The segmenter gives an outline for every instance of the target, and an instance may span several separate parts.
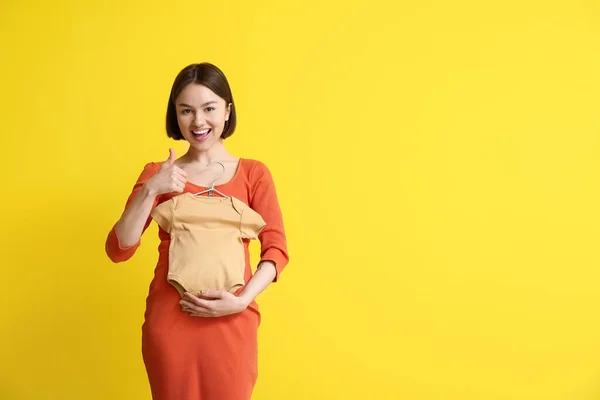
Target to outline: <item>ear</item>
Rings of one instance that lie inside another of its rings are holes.
[[[228,121],[229,119],[229,115],[230,117],[232,103],[230,103],[227,105],[227,109],[225,117],[225,121]]]

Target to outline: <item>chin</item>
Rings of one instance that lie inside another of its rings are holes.
[[[208,140],[204,142],[199,143],[195,142],[191,142],[191,143],[188,141],[193,148],[195,149],[204,151],[209,149],[218,141],[211,138],[211,139]]]

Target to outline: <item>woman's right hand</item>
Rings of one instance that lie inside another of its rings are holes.
[[[163,164],[155,175],[144,184],[151,193],[156,196],[162,194],[175,192],[176,193],[183,193],[187,179],[187,173],[182,169],[174,165],[176,157],[173,149],[169,149],[170,154],[168,159]]]

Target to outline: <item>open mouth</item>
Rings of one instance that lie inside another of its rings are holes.
[[[200,140],[205,138],[209,135],[212,130],[213,129],[207,128],[203,128],[205,129],[196,129],[192,130],[192,132],[195,138]]]

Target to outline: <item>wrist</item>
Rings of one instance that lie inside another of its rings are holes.
[[[237,296],[241,304],[244,308],[244,309],[248,307],[252,301],[253,299],[248,296],[249,295],[245,294],[242,292]]]
[[[141,195],[145,198],[150,198],[154,199],[158,194],[157,191],[150,186],[146,183],[142,186],[141,191]]]

